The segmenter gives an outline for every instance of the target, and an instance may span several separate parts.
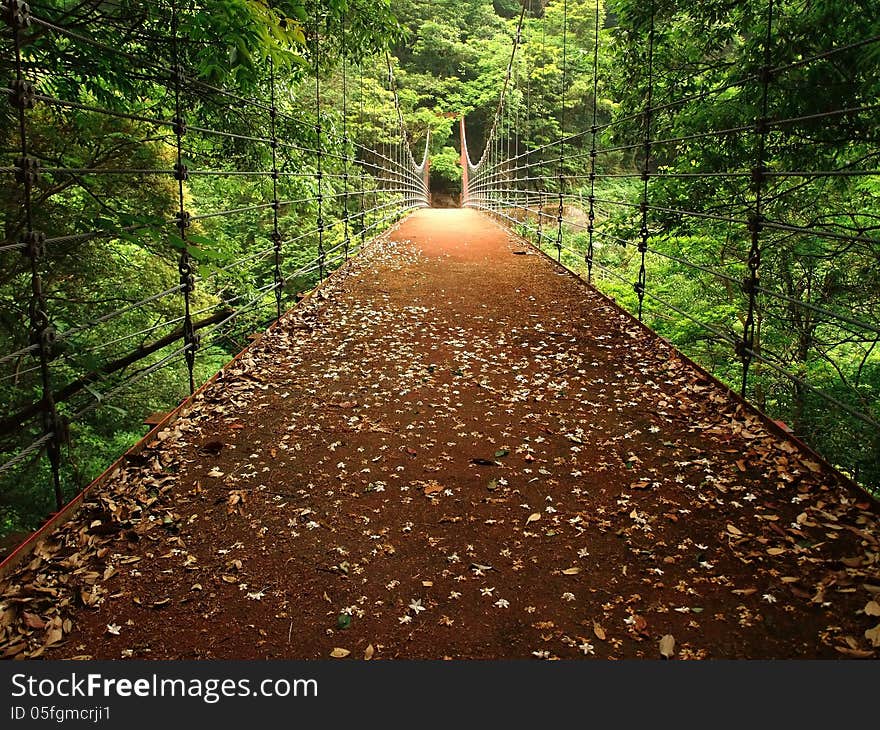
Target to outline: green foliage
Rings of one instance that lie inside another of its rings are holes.
[[[60,414],[71,421],[62,459],[66,498],[96,477],[144,432],[141,422],[149,413],[169,410],[189,393],[188,374],[180,353],[183,310],[178,262],[185,247],[200,277],[189,300],[193,321],[217,315],[197,354],[195,380],[201,384],[243,347],[249,334],[264,329],[274,312],[272,248],[271,148],[258,140],[269,136],[269,72],[274,67],[277,83],[277,135],[286,145],[278,151],[280,211],[286,303],[316,283],[317,236],[300,234],[316,226],[315,121],[314,80],[308,66],[315,56],[314,17],[320,15],[324,90],[322,147],[341,151],[340,61],[345,57],[351,83],[354,63],[381,69],[382,53],[399,33],[388,3],[223,0],[177,3],[180,62],[187,74],[181,105],[190,128],[184,140],[184,162],[192,173],[182,186],[185,208],[194,218],[184,242],[173,220],[178,208],[178,183],[169,172],[177,160],[173,133],[161,122],[176,115],[172,80],[171,3],[115,3],[44,0],[34,11],[74,35],[34,31],[23,46],[26,73],[39,77],[39,92],[60,100],[26,111],[29,149],[45,167],[89,172],[44,172],[33,191],[32,206],[39,231],[54,240],[39,264],[47,311],[59,338],[50,371]],[[336,153],[324,159],[324,243],[327,250],[345,243],[345,210],[350,239],[364,226],[379,224],[389,209],[354,220],[361,198],[369,207],[386,199],[371,176],[352,169],[346,186],[342,158]],[[0,532],[32,528],[55,508],[47,459],[38,450],[0,476]],[[22,350],[30,344],[31,273],[29,260],[16,250],[0,252],[0,353]],[[0,389],[4,417],[25,411],[43,396],[39,365],[34,356],[25,352],[2,366]],[[372,146],[378,127],[389,142],[397,133],[391,92],[382,92],[384,105],[366,103],[360,126],[349,108],[349,136]],[[0,179],[4,245],[17,242],[27,226],[22,189],[8,173]],[[0,462],[5,462],[43,433],[38,411],[0,433]],[[3,165],[11,166],[20,144],[17,119],[10,104],[0,117]],[[220,87],[263,101],[262,106],[235,103]],[[0,70],[7,79],[15,76],[9,54],[0,59]],[[225,130],[227,137],[192,130]],[[234,320],[222,321],[228,312],[242,310]]]
[[[445,147],[441,152],[431,157],[431,165],[432,187],[447,192],[456,192],[460,191],[462,176],[459,153],[452,147]]]

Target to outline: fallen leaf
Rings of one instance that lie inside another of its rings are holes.
[[[739,537],[743,535],[742,531],[733,525],[728,523],[727,530],[730,534],[734,536]]]
[[[375,651],[373,645],[369,644],[366,648],[364,654],[364,660],[369,661],[373,658]]]
[[[29,628],[38,629],[42,629],[46,627],[46,622],[38,616],[32,613],[27,612],[23,612],[23,616],[25,623]]]
[[[349,650],[342,648],[334,648],[330,655],[333,658],[344,658],[350,655],[351,652]]]
[[[869,641],[874,648],[880,647],[880,623],[872,629],[866,630],[864,634],[865,638]]]
[[[576,575],[580,573],[582,568],[578,567],[573,567],[564,570],[561,572],[565,575]]]
[[[731,592],[737,595],[746,596],[752,595],[757,592],[757,588],[750,588],[746,589],[735,589]]]
[[[606,633],[603,627],[597,623],[594,623],[593,627],[593,631],[596,637],[602,641],[606,640]]]
[[[659,650],[661,655],[669,660],[674,657],[675,639],[670,633],[662,637],[659,643]]]
[[[874,652],[870,650],[856,649],[852,649],[848,647],[838,646],[834,646],[835,650],[842,654],[856,658],[870,658],[874,656]]]
[[[527,525],[533,522],[535,522],[541,519],[541,514],[539,513],[533,513],[527,518],[526,523]]]
[[[787,550],[784,548],[768,548],[766,552],[771,556],[778,556],[784,554]]]
[[[880,604],[876,601],[872,600],[866,605],[864,609],[864,613],[869,616],[880,616]]]

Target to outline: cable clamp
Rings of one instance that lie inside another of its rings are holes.
[[[46,234],[40,231],[28,231],[21,237],[20,242],[25,245],[24,253],[28,258],[35,259],[43,258],[46,254],[46,248],[45,244],[46,238]]]
[[[174,178],[179,181],[187,181],[189,178],[188,167],[180,163],[175,163],[174,168]]]
[[[55,329],[48,321],[44,312],[38,311],[33,323],[31,338],[31,344],[37,347],[40,358],[50,361],[54,358],[54,351],[57,338],[57,334]]]
[[[36,86],[30,81],[26,79],[14,79],[9,83],[9,88],[12,92],[9,96],[10,103],[16,108],[28,110],[34,108],[36,104]]]
[[[41,161],[35,157],[28,155],[16,157],[15,164],[16,170],[15,177],[18,184],[34,186],[39,182],[41,167]]]
[[[181,137],[186,136],[188,127],[184,115],[176,115],[172,120],[172,128],[176,136]]]
[[[766,178],[766,174],[769,168],[763,165],[756,165],[751,170],[751,181],[754,186],[757,186],[762,184]]]
[[[2,18],[6,24],[15,30],[22,30],[31,26],[30,8],[28,4],[22,0],[4,0],[2,8]]]
[[[191,214],[186,211],[181,211],[176,214],[176,223],[178,228],[182,231],[190,227],[191,223]]]

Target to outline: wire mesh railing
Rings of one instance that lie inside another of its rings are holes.
[[[591,43],[576,47],[565,33],[558,64],[560,109],[554,140],[534,143],[529,105],[538,91],[528,86],[533,68],[517,54],[523,44],[538,44],[521,17],[498,108],[478,163],[471,162],[465,145],[465,205],[489,213],[607,293],[774,418],[780,419],[839,468],[875,491],[880,489],[880,142],[877,136],[880,36],[876,18],[867,23],[856,6],[820,8],[782,0],[749,0],[727,20],[732,34],[686,10],[655,1],[609,18],[596,0]],[[565,103],[571,89],[566,70],[575,59],[589,59],[589,83],[577,110]],[[623,73],[610,80],[601,56],[627,48]],[[682,47],[704,56],[696,71]],[[556,0],[567,28],[568,1]],[[605,102],[613,85],[619,104]],[[572,129],[575,110],[585,125]]]
[[[58,507],[128,443],[114,432],[192,392],[234,354],[227,344],[280,318],[299,293],[312,287],[409,211],[427,205],[426,162],[415,163],[390,72],[388,90],[396,102],[381,151],[356,138],[356,106],[365,104],[347,56],[330,60],[325,37],[330,20],[318,5],[306,35],[311,73],[280,71],[268,57],[256,78],[236,84],[233,74],[221,82],[207,81],[198,59],[212,39],[196,41],[186,36],[184,22],[196,9],[168,0],[69,11],[64,3],[3,0],[0,39],[5,51],[0,66],[7,81],[0,180],[4,190],[5,233],[0,249],[2,275],[0,389],[4,406],[0,415],[0,508],[9,508],[11,492],[51,483],[52,506]],[[343,86],[342,108],[327,99],[321,84],[328,75]],[[102,454],[80,446],[99,441],[109,445]],[[295,100],[294,87],[306,90]]]

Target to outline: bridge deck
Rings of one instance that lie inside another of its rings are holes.
[[[190,412],[88,502],[85,508],[0,587],[5,649],[12,654],[43,653],[51,657],[325,657],[342,648],[353,657],[660,657],[660,637],[674,636],[677,657],[871,656],[880,579],[877,519],[871,508],[795,445],[768,432],[761,422],[604,299],[473,211],[418,212],[285,321],[193,404]]]

